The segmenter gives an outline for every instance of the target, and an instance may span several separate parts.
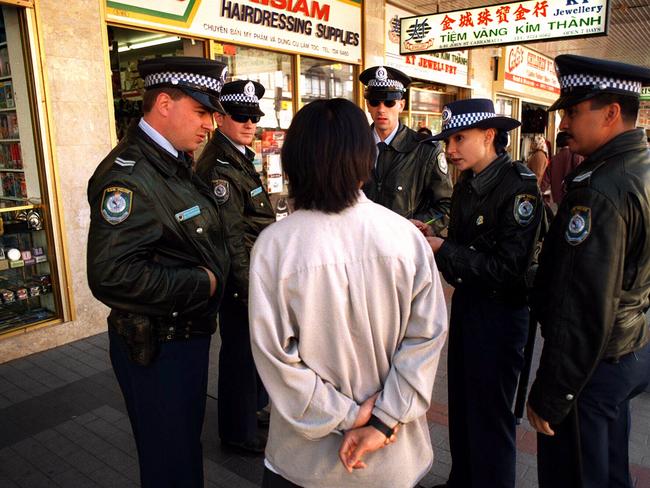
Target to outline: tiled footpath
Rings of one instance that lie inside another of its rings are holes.
[[[22,487],[29,488],[53,487],[80,488],[90,487],[125,488],[138,486],[138,472],[133,439],[121,395],[109,363],[107,334],[100,334],[93,337],[0,365],[0,488]],[[204,438],[206,485],[211,488],[251,488],[259,486],[263,468],[261,458],[247,458],[221,450],[217,434],[216,395],[218,340],[214,340],[212,348],[211,373]],[[446,379],[446,358],[442,358],[434,391],[434,402],[429,412],[430,430],[435,452],[435,463],[421,484],[427,488],[446,479],[450,466],[450,457],[447,430]],[[645,393],[633,401],[633,430],[630,442],[632,470],[637,488],[650,487],[650,393]],[[517,486],[523,488],[536,487],[535,437],[525,420],[519,431],[517,475]]]

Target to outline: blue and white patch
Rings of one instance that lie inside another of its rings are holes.
[[[260,186],[250,191],[251,198],[252,197],[254,197],[262,193],[263,192],[263,188]]]
[[[112,225],[116,225],[126,220],[130,214],[133,200],[133,193],[132,191],[122,187],[107,187],[104,191],[102,199],[101,210],[101,214],[104,219],[105,220]]]
[[[220,205],[226,203],[230,196],[230,190],[229,181],[222,179],[217,179],[212,181],[213,187],[213,191],[217,201]]]
[[[193,218],[201,214],[200,206],[196,205],[189,208],[181,211],[175,214],[175,217],[178,222],[182,222]]]
[[[446,175],[448,172],[448,165],[444,152],[440,152],[437,157],[437,161],[438,167],[442,173]]]
[[[514,211],[514,217],[517,223],[522,226],[528,225],[532,220],[534,216],[538,198],[530,194],[518,194],[515,199],[513,213]]]
[[[584,242],[590,233],[591,229],[591,210],[589,207],[579,206],[574,206],[570,212],[571,216],[565,234],[565,239],[569,244],[574,246]]]

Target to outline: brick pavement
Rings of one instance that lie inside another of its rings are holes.
[[[0,488],[83,487],[127,488],[138,486],[138,471],[133,438],[121,395],[109,364],[107,335],[105,333],[0,365]],[[216,394],[218,339],[213,342],[210,384],[204,438],[206,484],[208,488],[251,488],[259,486],[263,469],[262,459],[242,457],[220,449],[216,423]],[[447,432],[446,379],[445,357],[441,361],[434,392],[434,401],[428,415],[435,456],[434,466],[422,482],[426,487],[445,481],[451,463]],[[645,393],[633,401],[633,429],[630,442],[632,470],[637,488],[650,487],[650,393]],[[519,429],[518,440],[517,487],[522,488],[536,487],[535,437],[525,420]]]

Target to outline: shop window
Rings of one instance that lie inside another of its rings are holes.
[[[355,71],[353,66],[351,65],[303,56],[300,59],[300,105],[302,106],[312,101],[320,99],[339,98],[343,98],[354,101]]]
[[[38,136],[34,128],[38,126],[34,100],[33,69],[29,58],[24,54],[30,52],[27,46],[28,38],[23,17],[24,12],[15,7],[3,6],[0,10],[0,179],[2,184],[0,188],[0,334],[61,317],[61,303],[56,278],[55,256],[48,208],[47,187],[43,179],[44,171]]]
[[[183,38],[175,35],[147,32],[110,26],[108,30],[109,46],[117,137],[121,139],[132,122],[139,119],[142,115],[142,95],[144,91],[144,82],[138,73],[138,62],[147,59],[166,56],[193,56],[202,57],[204,53],[204,44],[188,38]]]
[[[457,98],[457,89],[453,87],[420,83],[415,83],[409,88],[406,109],[402,114],[401,120],[404,124],[415,130],[425,127],[431,130],[434,134],[440,132],[442,121],[441,113],[444,106]]]
[[[495,112],[496,114],[513,118],[517,118],[515,110],[516,110],[515,101],[513,98],[501,96],[497,96],[495,103]],[[516,141],[512,139],[516,135],[516,131],[509,131],[510,143],[506,149],[511,158],[516,159],[515,155],[516,153]]]

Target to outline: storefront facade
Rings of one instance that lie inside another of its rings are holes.
[[[0,363],[105,331],[107,309],[91,295],[86,278],[86,247],[89,219],[86,191],[87,182],[99,161],[109,152],[128,123],[139,116],[142,85],[137,72],[137,60],[148,56],[177,54],[210,57],[227,63],[232,77],[259,80],[266,88],[259,137],[255,144],[259,170],[277,176],[278,151],[293,114],[304,104],[319,98],[344,97],[363,105],[362,86],[357,80],[358,73],[368,66],[384,64],[403,70],[415,79],[404,123],[416,128],[422,123],[436,132],[442,107],[448,100],[469,96],[495,97],[492,49],[476,49],[469,52],[410,58],[395,56],[388,27],[402,12],[383,0],[336,0],[313,2],[272,2],[265,0],[180,0],[155,2],[157,11],[153,12],[148,1],[70,0],[63,7],[58,0],[0,1],[6,25],[10,78],[2,78],[7,62],[0,63],[0,111],[0,174],[7,175],[2,196],[17,198],[1,206],[6,269],[0,269],[0,278],[8,279],[14,302],[0,303],[1,313],[26,311],[16,323],[0,322]],[[497,93],[515,98],[548,103],[552,97],[537,97],[500,85]],[[278,204],[286,186],[276,178],[266,182]],[[38,221],[30,211],[40,215],[40,227],[32,222]],[[4,47],[0,38],[0,61]]]

